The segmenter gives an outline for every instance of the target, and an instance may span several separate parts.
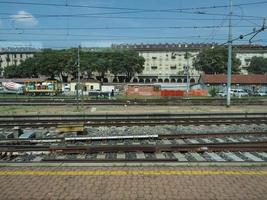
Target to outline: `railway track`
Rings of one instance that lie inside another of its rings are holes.
[[[136,135],[114,136],[99,136],[95,137],[89,136],[63,137],[50,137],[35,139],[4,139],[0,140],[0,145],[4,145],[35,144],[42,144],[47,143],[51,144],[56,143],[66,143],[85,142],[86,144],[95,142],[107,144],[109,140],[109,142],[128,142],[126,143],[135,142],[139,142],[148,143],[152,141],[158,143],[171,143],[180,139],[189,141],[189,143],[198,143],[198,140],[190,140],[193,139],[204,139],[209,138],[214,139],[218,142],[225,142],[226,139],[230,140],[235,141],[235,137],[236,138],[242,141],[254,140],[258,140],[262,138],[267,139],[267,132],[223,132],[221,133],[182,133],[176,134],[142,135]],[[246,139],[247,136],[250,139]]]
[[[175,144],[157,145],[150,144],[146,145],[66,145],[62,146],[46,145],[0,145],[0,152],[36,152],[40,151],[43,152],[62,153],[66,154],[85,153],[92,153],[107,152],[111,153],[124,152],[145,152],[149,153],[162,152],[199,152],[210,151],[214,152],[223,151],[259,151],[259,150],[263,151],[267,151],[267,141],[259,141],[255,142],[240,142],[234,143],[236,142],[228,143],[209,143],[187,144],[181,144],[173,145]]]
[[[267,162],[267,135],[263,132],[254,132],[241,135],[241,133],[229,133],[223,136],[223,133],[209,134],[183,134],[175,136],[173,135],[151,135],[129,136],[85,137],[57,138],[49,138],[37,140],[2,140],[0,143],[0,162],[78,162],[167,162],[222,162],[226,161],[231,162]],[[247,135],[251,137],[243,138]],[[234,136],[239,139],[233,139]]]
[[[48,127],[61,125],[78,124],[76,123],[82,124],[86,126],[138,126],[173,125],[199,125],[222,124],[267,124],[267,113],[213,113],[191,114],[177,114],[164,113],[160,114],[133,114],[129,115],[125,114],[93,115],[29,115],[0,115],[0,127],[12,127],[16,126],[25,127]]]
[[[212,105],[216,106],[221,105],[225,105],[225,98],[199,99],[194,99],[176,98],[174,99],[144,99],[124,100],[92,99],[88,100],[88,99],[83,100],[84,106],[101,105],[123,105],[121,106],[127,105],[132,106],[130,105],[160,106],[165,106],[167,105],[172,106],[177,105],[175,106],[184,105]],[[36,98],[23,97],[18,98],[0,98],[0,106],[12,106],[16,105],[25,106],[54,106],[75,105],[77,103],[75,98],[42,98],[34,97]],[[267,105],[267,98],[233,98],[231,103],[234,105]]]

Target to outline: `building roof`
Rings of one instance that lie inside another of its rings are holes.
[[[8,47],[4,48],[0,48],[0,53],[33,53],[41,51],[42,50],[37,48],[23,47],[17,48],[11,47]]]
[[[249,74],[251,75],[232,75],[232,83],[235,84],[267,84],[267,75]],[[226,84],[227,82],[227,75],[225,74],[217,74],[213,75],[209,74],[204,74],[200,76],[204,84]]]
[[[46,77],[42,78],[14,78],[10,79],[0,78],[0,82],[10,82],[23,83],[27,81],[40,82],[44,81],[48,79],[49,78]]]
[[[219,44],[209,43],[196,43],[189,44],[183,43],[185,44],[178,43],[178,44],[173,43],[173,44],[168,43],[162,44],[144,44],[140,43],[142,44],[113,44],[112,43],[111,48],[118,49],[129,49],[137,51],[200,51],[201,49],[216,46]],[[262,51],[266,52],[267,50],[267,46],[255,45],[247,44],[249,45],[243,44],[241,45],[235,45],[233,46],[235,51],[241,52],[245,51],[247,52]]]

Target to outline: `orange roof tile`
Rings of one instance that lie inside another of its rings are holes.
[[[235,84],[267,84],[267,75],[251,74],[247,75],[232,75],[232,83]],[[226,84],[227,82],[227,75],[225,74],[213,74],[215,75],[208,74],[204,74],[203,73],[202,78],[203,83],[208,84]]]

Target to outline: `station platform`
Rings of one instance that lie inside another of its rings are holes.
[[[141,200],[153,199],[180,200],[223,200],[228,199],[239,200],[263,200],[267,199],[267,166],[259,167],[24,167],[0,167],[0,183],[1,199],[9,200],[10,199],[45,199],[91,199],[124,200],[128,199]]]

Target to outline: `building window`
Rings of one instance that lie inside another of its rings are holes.
[[[174,70],[177,69],[176,65],[172,66],[170,66],[170,69]]]
[[[24,55],[20,54],[20,58],[23,58],[23,56]]]
[[[158,57],[153,57],[151,58],[155,60],[157,58]]]
[[[156,70],[157,68],[157,66],[151,66],[151,69]]]
[[[94,88],[93,84],[92,86],[91,84],[90,89],[93,90]]]

